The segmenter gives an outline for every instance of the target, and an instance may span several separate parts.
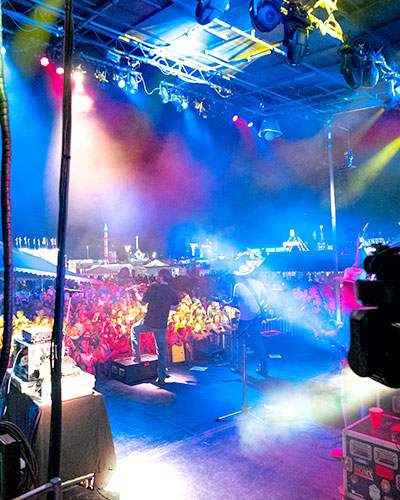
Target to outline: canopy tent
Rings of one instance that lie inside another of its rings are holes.
[[[143,267],[147,268],[160,267],[170,267],[170,265],[161,261],[157,259],[154,260],[144,265]]]
[[[110,276],[114,275],[118,273],[118,270],[112,269],[106,266],[102,265],[98,265],[92,267],[88,269],[83,270],[84,274],[87,276]]]
[[[14,272],[17,276],[23,274],[55,278],[57,275],[57,266],[56,266],[42,258],[29,254],[15,248],[13,248],[13,262]],[[73,273],[71,271],[65,270],[65,279],[72,279],[78,281],[91,281],[90,279],[82,275]],[[0,254],[1,262],[3,262],[3,243],[0,241]],[[4,267],[0,266],[0,272],[4,272]]]

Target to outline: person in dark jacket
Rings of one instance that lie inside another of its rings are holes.
[[[135,362],[140,362],[140,333],[153,332],[156,343],[158,359],[158,379],[157,381],[160,386],[165,386],[166,370],[166,335],[169,312],[172,306],[176,306],[179,302],[177,295],[173,289],[168,285],[171,275],[169,271],[165,269],[161,269],[158,274],[158,283],[151,284],[143,296],[142,302],[148,305],[145,318],[133,325],[131,329],[131,337],[133,357]]]

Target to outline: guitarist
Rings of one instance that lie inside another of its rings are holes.
[[[261,282],[254,278],[254,268],[247,265],[241,265],[238,271],[234,271],[236,282],[233,291],[233,298],[230,305],[238,308],[240,312],[240,318],[238,328],[236,332],[236,345],[239,349],[232,370],[243,375],[243,366],[244,362],[240,347],[245,343],[249,342],[254,350],[259,362],[259,366],[256,372],[266,378],[268,377],[267,362],[267,356],[261,332],[264,312],[261,304],[265,301],[266,291],[264,286]]]

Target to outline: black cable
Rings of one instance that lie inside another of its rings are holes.
[[[0,434],[8,434],[17,441],[21,442],[20,454],[21,452],[21,458],[25,461],[26,468],[22,475],[19,483],[14,493],[14,497],[29,491],[31,489],[37,487],[37,476],[38,468],[36,458],[30,445],[25,436],[18,426],[11,422],[7,421],[0,421]]]
[[[1,167],[1,219],[3,243],[4,283],[4,321],[3,342],[0,357],[0,385],[2,382],[8,366],[12,335],[13,328],[12,324],[13,316],[13,259],[12,246],[13,240],[12,236],[11,215],[10,186],[11,144],[11,136],[8,112],[8,104],[4,79],[3,56],[0,54],[0,119],[2,146]],[[2,12],[0,7],[0,47],[3,42],[1,26],[2,26]]]
[[[10,374],[6,390],[4,396],[4,401],[1,415],[0,420],[3,419],[6,413],[8,405],[8,398],[10,390],[12,378],[11,374]],[[21,348],[16,355],[12,366],[12,373],[14,373],[15,367],[17,363],[19,355],[23,352],[23,348]]]

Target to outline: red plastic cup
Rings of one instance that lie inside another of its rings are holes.
[[[383,411],[381,408],[375,407],[371,407],[370,409],[369,407],[369,411],[371,422],[371,427],[377,429],[379,429],[381,425],[382,419]]]

